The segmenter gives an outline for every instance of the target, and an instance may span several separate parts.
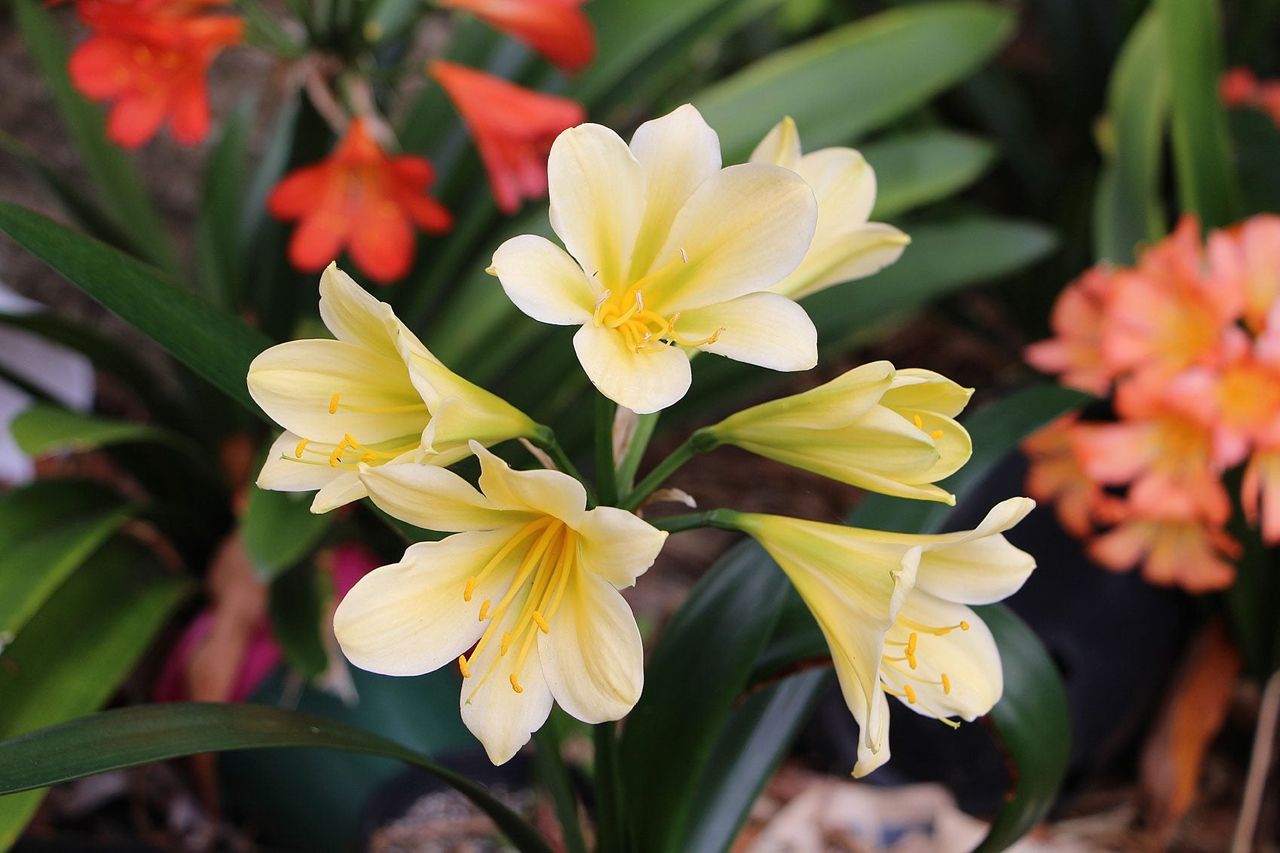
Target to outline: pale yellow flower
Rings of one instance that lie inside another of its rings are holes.
[[[813,234],[817,213],[813,190],[794,172],[774,165],[745,164],[722,169],[718,138],[694,107],[686,105],[666,116],[640,126],[629,146],[610,129],[589,123],[562,132],[552,147],[548,167],[551,224],[568,251],[541,237],[523,234],[499,246],[490,269],[519,310],[544,323],[581,326],[574,338],[575,351],[590,380],[605,396],[638,413],[655,412],[679,400],[690,386],[689,350],[701,350],[777,370],[806,370],[816,365],[816,332],[808,315],[791,300],[769,291],[802,261]]]
[[[797,300],[835,284],[869,276],[897,260],[911,240],[907,235],[890,225],[868,221],[875,203],[876,181],[874,171],[858,151],[850,148],[827,148],[802,155],[798,130],[789,116],[773,128],[759,144],[751,156],[751,162],[775,164],[796,171],[812,188],[818,200],[818,216],[815,236],[802,263],[782,281],[769,289]]]
[[[360,476],[375,504],[396,518],[424,528],[455,532],[443,540],[410,545],[399,563],[378,568],[357,583],[337,608],[333,628],[346,657],[364,670],[406,677],[429,672],[456,660],[464,677],[461,695],[461,716],[497,765],[509,760],[545,721],[554,702],[582,722],[595,723],[622,718],[638,701],[643,682],[643,649],[634,617],[618,590],[630,586],[655,560],[667,535],[626,511],[606,506],[587,510],[585,488],[574,478],[552,470],[515,471],[478,444],[471,445],[482,466],[478,490],[445,468],[417,465],[362,467]]]
[[[702,431],[720,443],[734,444],[754,453],[852,485],[889,495],[954,503],[953,495],[933,484],[960,469],[970,457],[973,448],[966,430],[955,420],[973,392],[931,371],[915,369],[897,370],[888,361],[878,361],[856,368],[821,386],[796,395],[777,399],[743,410]]]
[[[893,695],[920,714],[950,722],[951,716],[971,720],[990,711],[1002,694],[1003,678],[999,651],[987,626],[966,604],[983,604],[1001,600],[1018,590],[1035,566],[1033,557],[1010,544],[1002,534],[1019,522],[1035,505],[1029,498],[1013,498],[998,504],[974,530],[938,535],[884,533],[779,516],[729,513],[729,524],[756,538],[784,570],[812,612],[829,645],[844,699],[860,728],[856,777],[870,772],[889,760],[887,695]]]
[[[451,372],[396,318],[390,306],[375,299],[332,263],[323,273],[320,282],[320,315],[335,339],[295,340],[269,348],[252,361],[246,378],[250,394],[267,415],[286,430],[272,446],[257,482],[260,488],[285,491],[317,491],[311,511],[324,512],[365,496],[356,467],[408,461],[448,466],[469,454],[468,441],[474,439],[486,445],[537,433],[539,427],[518,409]]]

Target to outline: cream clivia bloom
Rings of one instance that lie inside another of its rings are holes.
[[[798,130],[793,120],[787,117],[770,131],[754,150],[749,162],[774,164],[796,172],[811,186],[819,203],[816,232],[803,262],[789,275],[769,290],[797,300],[836,284],[869,276],[897,260],[911,240],[907,235],[890,225],[868,221],[875,203],[876,181],[874,171],[857,150],[840,147],[823,149],[802,155]]]
[[[376,505],[397,518],[420,527],[454,532],[443,540],[410,545],[399,563],[378,568],[357,583],[337,608],[333,627],[344,654],[357,666],[378,674],[417,676],[456,661],[462,672],[461,715],[496,765],[508,761],[546,720],[554,701],[582,722],[597,723],[622,718],[639,699],[643,681],[643,650],[635,619],[620,592],[653,564],[667,536],[632,514],[609,506],[586,510],[586,491],[576,479],[552,470],[513,471],[500,459],[473,442],[481,467],[478,490],[446,468],[417,465],[362,466],[360,477]]]
[[[889,760],[887,694],[897,697],[917,713],[954,724],[950,717],[972,720],[990,711],[1003,693],[1003,678],[999,652],[987,625],[966,605],[992,603],[1018,590],[1035,566],[1033,557],[1010,544],[1002,534],[1018,523],[1035,505],[1029,498],[1013,498],[998,504],[974,530],[938,535],[897,534],[769,515],[730,514],[730,524],[757,539],[784,570],[814,616],[829,645],[844,699],[861,730],[855,776],[865,775]]]
[[[420,462],[447,466],[469,454],[468,441],[473,439],[487,445],[517,437],[535,435],[539,427],[518,409],[451,372],[396,318],[390,306],[375,299],[333,263],[321,274],[319,314],[335,339],[295,340],[268,348],[251,362],[246,380],[250,394],[267,415],[286,430],[272,446],[256,484],[261,488],[284,491],[317,491],[311,511],[326,512],[365,495],[357,470],[359,465],[375,466],[392,462]]]
[[[799,394],[770,401],[741,411],[702,431],[719,443],[733,444],[754,453],[855,486],[894,496],[954,503],[953,495],[933,484],[962,468],[973,450],[967,431],[955,420],[973,393],[938,374],[920,369],[896,370],[890,362],[878,361],[856,368],[821,386]]]
[[[554,142],[548,164],[551,225],[568,251],[541,237],[523,234],[499,246],[490,269],[519,310],[544,323],[581,326],[573,339],[577,356],[590,380],[605,396],[638,413],[649,413],[669,406],[686,394],[691,378],[688,350],[701,350],[777,370],[806,370],[816,365],[816,330],[806,313],[793,300],[769,291],[801,263],[813,235],[817,214],[813,190],[793,171],[766,163],[722,167],[718,137],[694,107],[686,105],[663,117],[640,125],[629,146],[610,129],[590,123],[565,130]]]

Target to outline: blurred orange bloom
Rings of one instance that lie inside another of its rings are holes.
[[[108,117],[107,130],[110,139],[127,148],[137,148],[149,140],[166,120],[176,141],[194,145],[207,135],[210,119],[205,75],[216,56],[225,48],[242,41],[244,20],[221,12],[230,8],[231,0],[80,0],[76,7],[79,18],[94,33],[74,51],[69,62],[69,73],[74,86],[89,99],[114,102]]]
[[[1268,318],[1280,292],[1280,216],[1272,214],[1261,214],[1229,229],[1214,232],[1208,239],[1208,257],[1215,285],[1244,294],[1244,319],[1251,332],[1260,332],[1267,326]]]
[[[1106,299],[1112,288],[1114,273],[1106,266],[1097,266],[1087,271],[1063,291],[1053,309],[1050,322],[1055,338],[1029,345],[1023,354],[1028,363],[1044,372],[1060,374],[1059,379],[1063,385],[1094,394],[1105,394],[1114,375],[1102,358],[1102,324],[1105,313]]]
[[[1088,549],[1090,556],[1102,566],[1117,571],[1127,571],[1142,561],[1142,576],[1150,583],[1163,586],[1178,586],[1196,594],[1230,587],[1236,577],[1232,561],[1240,556],[1240,545],[1219,527],[1192,520],[1152,518],[1138,511],[1119,519],[1118,525],[1091,541]]]
[[[498,208],[508,215],[518,210],[523,200],[543,197],[547,191],[547,158],[554,139],[561,131],[584,122],[585,114],[582,106],[571,100],[528,90],[495,76],[443,61],[434,61],[428,67],[429,73],[443,86],[471,132],[486,167]]]
[[[1273,442],[1263,449],[1255,452],[1245,470],[1241,490],[1242,506],[1246,520],[1252,526],[1261,526],[1262,538],[1267,545],[1274,545],[1280,542],[1280,436],[1275,436]]]
[[[1267,114],[1277,126],[1280,126],[1280,80],[1274,79],[1259,81],[1250,69],[1242,67],[1235,67],[1224,72],[1219,82],[1219,95],[1225,106],[1233,108],[1255,108]]]
[[[289,245],[289,259],[298,270],[313,272],[326,267],[345,246],[355,264],[373,280],[386,284],[406,275],[415,254],[414,225],[433,235],[447,231],[453,224],[448,210],[425,193],[434,179],[434,170],[428,159],[407,155],[391,156],[384,152],[368,131],[363,119],[351,120],[345,136],[328,159],[292,171],[272,191],[267,202],[269,212],[279,220],[299,220]]]
[[[1079,418],[1073,414],[1059,418],[1026,438],[1021,447],[1030,460],[1026,484],[1029,495],[1039,502],[1054,502],[1059,520],[1063,528],[1073,535],[1082,538],[1092,532],[1095,508],[1104,494],[1098,482],[1087,474],[1081,464],[1072,439]]]
[[[565,71],[571,73],[581,69],[593,59],[595,52],[594,34],[590,21],[580,8],[586,0],[439,0],[443,7],[469,11],[492,26],[505,32],[539,52]]]

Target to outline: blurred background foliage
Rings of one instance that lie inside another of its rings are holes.
[[[1042,387],[998,400],[1031,380],[1020,347],[1043,336],[1057,290],[1097,259],[1129,260],[1135,244],[1165,234],[1179,209],[1199,210],[1209,225],[1280,207],[1277,127],[1258,111],[1225,111],[1212,98],[1224,62],[1280,75],[1280,4],[1266,0],[1225,2],[1220,32],[1209,0],[1073,0],[870,2],[827,0],[596,0],[587,7],[600,40],[596,62],[572,79],[476,20],[456,19],[445,57],[583,102],[591,119],[624,132],[684,101],[696,104],[720,134],[727,162],[740,161],[784,113],[796,118],[806,149],[855,144],[878,172],[876,219],[894,223],[914,238],[902,261],[869,279],[828,289],[806,301],[832,363],[886,350],[977,385],[992,406],[970,422],[979,454],[965,475],[970,486],[1024,435],[1080,400]],[[65,19],[38,0],[15,0],[0,11],[46,82],[59,132],[73,143],[75,168],[43,151],[38,127],[0,128],[0,158],[35,177],[64,226],[7,200],[0,202],[0,230],[160,346],[172,359],[68,312],[0,317],[0,323],[85,352],[103,377],[98,411],[86,416],[45,401],[13,423],[15,440],[30,454],[87,454],[50,477],[0,498],[0,737],[81,716],[113,700],[141,701],[179,622],[199,610],[204,576],[229,535],[242,542],[258,580],[271,586],[269,616],[288,664],[255,697],[350,723],[435,756],[472,747],[458,723],[452,673],[402,681],[355,673],[355,706],[307,684],[328,666],[324,623],[332,596],[315,565],[328,547],[357,538],[388,556],[404,534],[367,510],[312,517],[304,499],[245,487],[268,431],[243,387],[247,362],[270,343],[316,331],[314,276],[293,272],[284,255],[288,228],[266,217],[264,197],[286,171],[325,155],[335,138],[302,92],[264,68],[262,90],[233,94],[191,175],[146,167],[105,140],[101,110],[76,94],[65,71],[70,41]],[[655,648],[645,698],[624,731],[621,788],[635,809],[635,850],[726,849],[826,683],[826,673],[787,669],[811,653],[812,622],[789,615],[783,580],[756,548],[734,549],[696,587]],[[440,173],[436,194],[457,217],[451,234],[420,238],[415,266],[400,284],[376,290],[449,366],[554,426],[572,454],[583,457],[590,429],[590,401],[565,331],[538,324],[516,311],[484,269],[500,240],[517,233],[548,233],[545,203],[504,219],[486,191],[481,161],[439,88],[400,84],[419,75],[411,28],[422,8],[407,0],[304,4],[308,44],[276,23],[274,7],[244,0],[251,41],[287,59],[319,46],[371,80],[404,151],[430,157]],[[361,832],[361,803],[398,770],[393,762],[325,750],[228,756],[220,765],[228,803],[278,845],[344,848]],[[1021,772],[987,849],[1005,847],[1048,812],[1066,765],[1067,719],[1051,661],[1014,616],[991,616],[1013,674],[994,721]],[[731,405],[775,393],[789,378],[718,359],[699,360],[694,391],[662,421],[642,419],[640,429],[665,432],[710,421]],[[911,531],[945,527],[945,513],[876,498],[858,506],[854,521]],[[41,799],[28,793],[0,799],[0,846],[13,841]],[[186,220],[156,206],[153,195],[169,181],[196,186]],[[690,662],[711,651],[715,676],[695,680]],[[983,341],[977,357],[951,339]],[[39,290],[38,274],[13,284]]]

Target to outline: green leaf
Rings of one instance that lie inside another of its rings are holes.
[[[0,651],[22,633],[22,629],[45,602],[130,516],[122,500],[111,493],[86,483],[65,481],[47,481],[0,496]]]
[[[991,630],[999,647],[1004,674],[1004,693],[990,715],[1010,766],[1012,788],[976,853],[997,853],[1010,847],[1038,824],[1048,813],[1056,798],[1067,768],[1070,748],[1070,725],[1065,691],[1055,665],[1038,637],[1009,609],[1000,604],[974,608]]]
[[[535,853],[551,853],[534,829],[482,787],[417,752],[362,730],[322,718],[264,706],[223,704],[177,703],[166,705],[135,706],[82,718],[0,743],[0,794],[28,790],[121,768],[207,752],[286,747],[315,747],[393,758],[421,768],[463,794],[491,818],[519,850]]]
[[[317,514],[309,511],[314,495],[310,493],[280,492],[260,489],[255,486],[250,489],[247,505],[241,521],[240,533],[246,550],[259,577],[268,582],[296,564],[315,547],[328,529],[334,514]]]
[[[1180,205],[1183,211],[1197,214],[1205,228],[1227,225],[1238,215],[1240,194],[1233,174],[1225,108],[1218,95],[1218,82],[1223,70],[1221,22],[1219,4],[1213,0],[1157,0],[1155,6],[1159,15],[1163,46],[1163,58],[1171,83],[1171,112],[1174,164],[1178,185]]]
[[[970,185],[990,166],[994,158],[994,148],[989,142],[948,130],[934,129],[895,137],[865,146],[860,151],[875,170],[877,181],[877,195],[872,219],[887,220],[929,203],[946,198]]]
[[[741,543],[720,560],[697,585],[661,635],[648,661],[644,694],[627,718],[620,743],[622,783],[634,849],[657,852],[683,849],[680,842],[693,812],[698,780],[711,759],[716,740],[772,630],[788,585],[784,575],[755,543]]]
[[[1120,264],[1132,262],[1137,244],[1159,239],[1166,231],[1160,188],[1163,143],[1169,108],[1169,72],[1163,60],[1160,20],[1154,11],[1144,16],[1134,29],[1120,54],[1108,90],[1109,144],[1103,147],[1106,161],[1095,200],[1094,243],[1096,258]]]
[[[177,269],[176,257],[167,239],[163,223],[143,190],[143,184],[121,150],[106,139],[100,108],[89,103],[74,89],[67,72],[69,52],[51,15],[38,0],[15,0],[12,7],[26,43],[50,87],[59,112],[77,147],[86,168],[94,180],[105,208],[118,228],[129,235],[131,244],[148,260],[166,269]]]
[[[19,448],[28,455],[37,456],[53,453],[70,453],[83,452],[121,443],[158,442],[186,446],[180,437],[153,426],[109,419],[76,412],[52,404],[36,403],[11,421],[11,433]]]
[[[152,339],[216,387],[252,411],[259,412],[246,391],[245,379],[250,361],[272,342],[231,314],[220,311],[187,291],[179,289],[164,273],[23,207],[0,201],[0,229],[78,287]]]
[[[242,252],[239,216],[243,197],[249,126],[252,118],[252,104],[246,100],[229,116],[223,120],[218,137],[206,164],[197,222],[196,253],[200,284],[205,297],[215,304],[224,307],[232,306],[241,271],[240,260]]]
[[[190,583],[157,566],[150,554],[129,540],[117,539],[107,545],[64,583],[0,657],[0,737],[9,738],[90,712],[107,701],[152,643],[157,633],[192,587]],[[11,846],[43,797],[42,783],[21,786],[30,792],[0,798],[0,850]],[[54,759],[50,753],[40,752],[26,759],[25,778],[39,777],[39,765]],[[98,748],[91,743],[79,747],[83,757]],[[24,769],[6,762],[5,771],[22,774]],[[74,760],[76,755],[64,755],[63,760]]]
[[[807,150],[847,142],[914,109],[947,88],[959,82],[989,59],[1013,32],[1013,14],[985,3],[957,0],[953,2],[922,3],[884,12],[770,55],[695,97],[694,102],[719,134],[727,163],[742,159],[776,122],[788,114],[796,120]]]

